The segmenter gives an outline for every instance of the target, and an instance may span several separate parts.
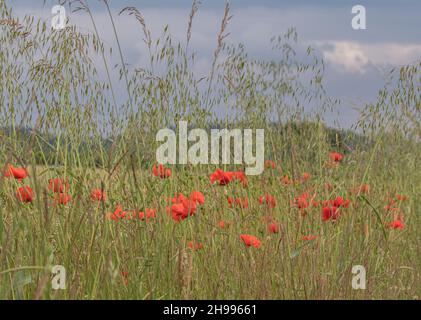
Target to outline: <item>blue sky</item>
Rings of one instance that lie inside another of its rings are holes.
[[[421,59],[421,0],[369,0],[365,1],[337,0],[314,1],[304,0],[231,0],[233,19],[229,27],[230,36],[227,40],[234,43],[242,42],[253,57],[269,58],[273,57],[269,40],[273,35],[283,34],[289,27],[297,27],[300,42],[303,46],[312,45],[326,61],[326,87],[330,95],[341,99],[342,103],[338,119],[340,125],[348,127],[355,122],[358,116],[357,110],[365,103],[375,99],[378,91],[384,84],[385,74],[394,66],[400,66]],[[191,0],[109,0],[115,14],[125,6],[135,6],[144,13],[146,22],[152,31],[152,36],[160,34],[164,25],[169,24],[172,35],[180,40],[185,38],[186,23],[191,4]],[[198,15],[194,23],[193,44],[199,54],[199,62],[205,70],[210,62],[220,24],[225,2],[221,0],[202,0]],[[129,63],[140,65],[144,62],[144,50],[141,46],[141,34],[135,22],[125,17],[115,16],[117,27],[120,32],[125,56]],[[49,11],[58,1],[47,0],[44,7],[44,0],[13,0],[8,1],[19,15],[29,13],[48,19],[51,15]],[[112,45],[113,41],[112,32],[102,4],[97,0],[88,0],[94,11],[103,40]],[[364,5],[367,10],[367,29],[356,31],[351,28],[351,7],[358,4]],[[86,31],[91,28],[88,19],[81,14],[70,14],[71,23]]]

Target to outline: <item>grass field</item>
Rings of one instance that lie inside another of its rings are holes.
[[[304,59],[295,54],[297,33],[293,30],[274,40],[274,50],[279,50],[280,61],[250,60],[242,48],[225,44],[231,8],[226,8],[216,40],[215,62],[207,77],[200,79],[193,73],[194,57],[188,44],[197,4],[193,3],[186,43],[178,44],[165,29],[159,41],[151,38],[140,11],[130,7],[121,13],[139,21],[151,62],[149,69],[129,69],[115,47],[112,56],[121,59],[118,70],[127,93],[127,101],[116,100],[109,54],[96,33],[83,35],[74,26],[58,32],[48,30],[44,22],[28,17],[19,21],[4,1],[0,1],[0,90],[2,98],[0,106],[0,167],[0,299],[419,299],[421,294],[421,195],[420,144],[421,62],[391,72],[394,80],[387,82],[376,103],[361,106],[361,118],[350,131],[326,126],[325,113],[334,110],[339,102],[328,97],[323,87],[323,65],[309,49]],[[187,120],[193,128],[265,128],[265,171],[260,175],[243,177],[243,165],[165,165],[171,174],[161,170],[155,158],[157,130],[168,127],[177,129],[178,120]],[[366,289],[353,289],[354,266],[364,266],[366,273]],[[65,289],[54,289],[52,267],[58,265],[65,267]],[[81,14],[90,15],[90,8],[81,0]],[[216,111],[221,104],[227,107],[223,118]]]

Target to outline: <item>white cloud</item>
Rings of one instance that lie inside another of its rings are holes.
[[[323,48],[323,55],[326,61],[338,68],[351,73],[359,73],[364,74],[370,64],[378,66],[388,66],[386,65],[398,66],[411,63],[421,58],[421,44],[409,44],[387,43],[363,44],[357,42],[347,41],[328,41],[326,42],[318,42],[317,44]]]
[[[360,44],[349,42],[338,42],[333,44],[333,51],[324,51],[323,54],[326,60],[334,65],[342,67],[348,72],[355,73],[364,73],[364,68],[368,63],[369,61],[362,48]]]

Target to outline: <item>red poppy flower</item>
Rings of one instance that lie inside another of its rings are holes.
[[[332,206],[330,207],[323,207],[322,211],[322,215],[323,221],[327,221],[331,219],[335,221],[336,220],[339,218],[339,213],[340,215],[339,208],[335,207],[336,206]]]
[[[218,222],[218,224],[219,228],[224,229],[226,227],[226,223],[225,222],[221,220],[221,221]]]
[[[298,209],[306,209],[309,205],[307,199],[303,197],[299,197],[294,200],[294,203]]]
[[[16,168],[12,165],[9,165],[5,172],[4,173],[4,177],[8,178],[12,177],[18,180],[19,181],[21,181],[29,176],[26,169],[24,168]]]
[[[309,203],[307,199],[309,196],[308,192],[304,193],[298,197],[294,199],[293,204],[295,206],[299,209],[306,209],[309,205]]]
[[[262,196],[259,198],[259,202],[261,205],[266,204],[268,208],[275,208],[277,204],[276,198],[269,194],[264,195],[266,196]]]
[[[55,197],[55,203],[58,204],[63,205],[67,205],[72,199],[72,198],[69,194],[63,193],[57,193]]]
[[[340,207],[344,208],[348,208],[351,202],[350,200],[342,198],[343,197],[339,196],[338,197],[332,200],[324,200],[323,202],[323,206],[326,207],[332,206],[335,207],[340,208]]]
[[[193,191],[190,195],[190,200],[200,204],[200,205],[204,205],[205,201],[205,197],[204,196],[201,192],[197,191]]]
[[[402,201],[402,202],[407,200],[409,198],[405,195],[396,194],[396,198],[398,201]]]
[[[178,222],[187,218],[195,214],[197,209],[197,202],[201,203],[202,199],[204,204],[204,196],[203,198],[197,193],[192,193],[194,200],[187,198],[181,193],[172,199],[173,204],[171,208],[167,208],[167,211],[171,213],[173,219]]]
[[[302,240],[305,241],[311,241],[316,239],[317,237],[318,236],[310,235],[304,235],[303,237],[302,235]]]
[[[302,176],[303,181],[308,181],[311,177],[310,173],[306,172],[304,172]]]
[[[53,179],[50,179],[48,189],[55,193],[64,193],[68,191],[69,189],[69,183],[63,179],[61,178],[57,178]]]
[[[174,203],[179,203],[185,200],[186,199],[184,195],[182,194],[184,193],[179,193],[181,194],[177,195],[172,198],[171,197],[171,202]]]
[[[126,211],[123,211],[122,207],[119,205],[118,204],[114,212],[115,213],[108,214],[109,218],[115,221],[121,220],[122,219],[126,217],[127,213]]]
[[[185,208],[183,204],[181,203],[176,203],[171,206],[171,210],[172,218],[176,221],[178,222],[188,217],[188,213],[186,216],[185,213]]]
[[[402,230],[404,229],[404,225],[402,221],[400,220],[395,220],[389,224],[389,227],[392,229],[397,229]]]
[[[189,215],[188,214],[191,216],[195,214],[196,212],[197,207],[196,202],[192,201],[189,199],[185,199],[182,203],[185,209],[185,215]]]
[[[384,207],[385,211],[400,211],[400,209],[398,207],[397,200],[394,199],[396,198],[388,198],[387,200],[388,204]]]
[[[167,168],[166,168],[161,164],[159,164],[158,169],[155,164],[153,168],[153,174],[155,177],[159,177],[158,176],[162,179],[169,178],[171,175],[171,170]]]
[[[275,223],[276,222],[272,222],[268,224],[268,231],[271,233],[279,233],[279,224]]]
[[[216,182],[217,180],[219,183],[219,185],[223,186],[228,184],[232,181],[233,177],[233,176],[232,172],[225,172],[219,168],[218,167],[210,176],[210,180],[212,184]]]
[[[106,193],[104,192],[100,189],[94,189],[93,191],[92,189],[90,196],[92,201],[105,202],[106,200]]]
[[[223,186],[227,185],[234,180],[237,179],[241,181],[244,187],[247,187],[248,183],[248,182],[244,173],[244,172],[240,171],[236,172],[226,172],[219,168],[218,167],[210,176],[210,180],[212,184],[218,181],[219,185]]]
[[[205,201],[205,197],[204,196],[201,192],[197,191],[192,191],[189,198],[187,198],[181,193],[177,196],[175,196],[171,199],[172,203],[182,203],[187,204],[188,202],[192,202],[196,204],[204,205]]]
[[[248,186],[248,182],[245,174],[243,171],[236,171],[238,172],[233,172],[235,178],[241,181],[241,182],[243,186],[243,187],[247,187]]]
[[[312,200],[311,203],[313,207],[317,208],[319,206],[319,202],[315,200]]]
[[[30,203],[32,202],[34,197],[34,193],[32,189],[28,186],[24,186],[17,189],[16,198],[21,202],[26,203]]]
[[[339,153],[335,152],[331,152],[330,154],[330,158],[332,162],[338,163],[342,161],[343,157],[343,155]]]
[[[235,205],[235,199],[231,197],[228,197],[227,199],[229,207],[231,208],[233,205],[234,203]]]
[[[201,243],[194,243],[193,241],[189,241],[187,245],[188,248],[193,250],[195,251],[199,250],[203,248],[203,244]]]
[[[274,161],[270,160],[266,160],[264,163],[265,168],[270,168],[275,169],[276,167],[276,163]]]
[[[145,220],[147,221],[156,217],[156,210],[152,209],[146,208],[144,213],[143,211],[139,213],[139,219],[143,221]]]
[[[256,237],[252,235],[245,234],[241,234],[240,237],[246,246],[248,247],[253,246],[251,247],[259,248],[261,244],[260,240]]]
[[[337,198],[333,200],[332,205],[335,207],[342,207],[347,208],[349,205],[350,204],[350,200],[346,200],[339,196]]]

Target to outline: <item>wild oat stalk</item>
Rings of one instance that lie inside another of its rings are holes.
[[[204,106],[205,110],[209,112],[212,107],[212,104],[209,104],[209,101],[214,78],[216,69],[216,65],[218,60],[219,55],[223,47],[223,41],[228,37],[230,33],[225,33],[229,22],[233,17],[230,13],[230,2],[226,1],[225,9],[224,10],[224,15],[221,24],[220,30],[217,37],[217,46],[214,52],[214,56],[212,64],[211,71],[210,75],[208,79],[208,87],[205,98]]]
[[[186,54],[188,51],[188,45],[189,45],[192,34],[193,20],[197,12],[198,12],[199,6],[201,3],[201,1],[199,0],[193,0],[192,3],[191,10],[189,15],[187,32],[186,45]]]

